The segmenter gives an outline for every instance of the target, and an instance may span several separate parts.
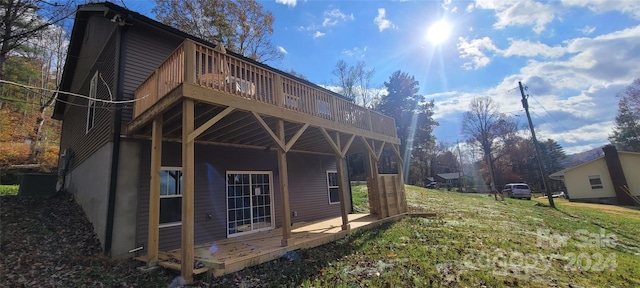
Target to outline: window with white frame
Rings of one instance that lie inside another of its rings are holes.
[[[591,187],[591,189],[603,189],[603,186],[602,181],[599,175],[591,175],[593,176],[589,176],[589,180]]]
[[[160,174],[160,227],[166,227],[180,225],[181,221],[182,195],[182,169],[179,167],[162,167]]]
[[[328,189],[329,203],[331,204],[335,204],[340,203],[339,194],[339,185],[338,176],[336,171],[327,171],[327,181]]]
[[[96,102],[94,99],[96,99],[98,83],[98,71],[96,71],[90,82],[90,90],[87,108],[86,134],[94,127],[95,118]]]

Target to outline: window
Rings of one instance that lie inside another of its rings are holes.
[[[182,172],[180,167],[162,167],[160,175],[160,227],[166,227],[180,225],[181,221],[182,195]]]
[[[339,187],[338,176],[336,171],[327,171],[327,179],[329,198],[329,203],[331,204],[335,204],[340,203],[339,196]]]
[[[589,176],[589,180],[591,187],[591,189],[603,189],[603,185],[601,179],[599,175],[595,175],[593,176]]]
[[[87,133],[94,127],[95,115],[96,101],[95,101],[97,93],[98,71],[96,71],[96,72],[92,78],[90,84],[90,90],[88,103],[87,108],[86,134]]]

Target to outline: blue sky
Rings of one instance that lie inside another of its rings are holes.
[[[433,131],[439,141],[451,143],[466,138],[461,129],[461,113],[467,110],[470,100],[479,96],[489,96],[499,103],[501,111],[515,117],[524,128],[527,122],[520,101],[518,80],[528,87],[530,108],[539,140],[550,138],[559,142],[568,153],[581,152],[608,143],[607,137],[611,132],[617,110],[616,94],[640,75],[640,0],[566,0],[560,1],[508,0],[492,1],[316,1],[276,0],[259,2],[275,16],[273,41],[285,55],[281,62],[267,64],[285,71],[294,70],[304,75],[314,83],[331,86],[336,81],[331,73],[337,61],[341,59],[352,65],[361,60],[374,69],[373,86],[380,88],[394,71],[401,70],[414,76],[420,82],[420,93],[435,101],[435,118],[441,125]],[[436,44],[427,36],[430,26],[439,21],[445,22],[451,31],[442,43]],[[143,0],[123,0],[128,8],[154,18],[150,11],[155,2]]]

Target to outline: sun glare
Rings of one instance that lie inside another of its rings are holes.
[[[427,33],[427,38],[430,43],[434,45],[438,45],[444,42],[449,38],[451,31],[451,26],[447,23],[443,19],[432,24]]]

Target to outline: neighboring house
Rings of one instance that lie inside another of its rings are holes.
[[[470,177],[462,174],[462,173],[455,172],[453,173],[444,173],[436,174],[436,176],[434,176],[434,181],[438,182],[441,186],[448,187],[458,187],[460,183],[460,179],[461,180],[463,176],[466,183],[470,183],[471,179]]]
[[[640,195],[640,177],[637,177],[640,166],[640,153],[617,151],[614,146],[603,146],[604,155],[592,160],[573,167],[567,168],[550,175],[551,179],[564,181],[570,201],[628,205],[640,205],[640,203],[634,203],[634,200],[625,191],[625,187],[630,190],[632,195],[636,196]]]
[[[192,278],[194,245],[277,228],[282,228],[282,246],[290,245],[291,223],[336,217],[342,217],[342,230],[349,230],[347,215],[350,211],[350,197],[345,157],[350,154],[365,152],[370,158],[372,187],[375,193],[387,193],[384,186],[392,182],[403,188],[399,146],[394,119],[359,106],[319,86],[239,55],[111,3],[94,3],[78,6],[60,89],[75,94],[60,94],[54,108],[54,118],[63,121],[60,148],[64,189],[71,192],[87,214],[106,253],[114,257],[130,257],[128,251],[141,246],[150,264],[158,261],[158,250],[181,248],[182,274],[187,280]],[[393,207],[387,198],[370,192],[369,198],[381,200],[371,206],[371,212],[382,218],[407,211],[404,198]],[[377,161],[385,150],[398,157],[399,176],[378,175]]]

